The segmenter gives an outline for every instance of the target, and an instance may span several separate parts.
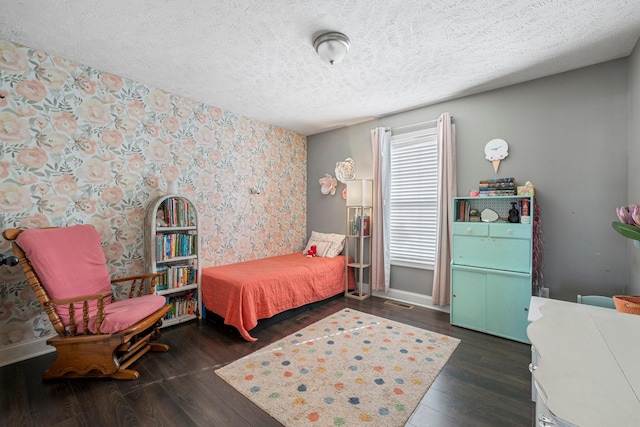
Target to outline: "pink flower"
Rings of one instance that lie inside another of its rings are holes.
[[[171,181],[177,181],[179,177],[179,171],[177,167],[173,166],[168,166],[163,169],[163,176],[166,180]]]
[[[86,198],[82,198],[77,200],[76,205],[80,210],[86,214],[90,215],[95,213],[96,211],[96,207],[97,201],[88,199]]]
[[[104,190],[101,195],[101,199],[107,203],[112,204],[119,204],[124,196],[123,191],[119,187],[113,186]]]
[[[35,124],[41,129],[43,129],[47,127],[48,125],[48,123],[46,119],[42,117],[36,117],[35,120]]]
[[[191,163],[193,159],[192,157],[184,154],[179,154],[175,156],[173,160],[175,165],[182,170],[187,170],[191,165]]]
[[[31,185],[36,183],[39,181],[39,177],[38,177],[32,173],[24,173],[19,175],[18,180],[19,184],[24,185]]]
[[[119,148],[122,143],[124,139],[121,133],[117,130],[108,130],[103,132],[100,138],[102,142],[110,147],[115,148]]]
[[[205,146],[209,147],[215,145],[215,132],[211,128],[207,127],[202,127],[199,131],[196,138],[198,142]]]
[[[29,105],[22,104],[18,104],[16,107],[16,112],[22,117],[31,117],[35,115],[36,114],[36,110],[34,108]]]
[[[30,168],[40,169],[48,162],[48,157],[46,153],[42,148],[38,147],[34,147],[32,148],[27,148],[20,151],[16,157],[16,160],[20,163]]]
[[[101,159],[96,157],[92,157],[83,163],[78,170],[78,177],[95,184],[103,184],[111,180],[111,170],[108,164]]]
[[[140,153],[137,153],[132,155],[127,158],[127,164],[130,170],[134,171],[135,172],[142,172],[145,168],[145,163],[144,159]]]
[[[91,95],[95,94],[95,90],[96,82],[84,77],[77,77],[75,81],[77,86],[86,94]]]
[[[114,242],[109,244],[104,247],[105,258],[110,261],[114,261],[119,260],[123,253],[124,253],[124,249],[123,245],[119,242]]]
[[[116,239],[126,245],[130,245],[136,242],[138,236],[142,234],[142,230],[138,227],[130,226],[119,228],[116,232]]]
[[[50,217],[57,218],[62,217],[65,213],[69,205],[69,201],[66,197],[54,196],[46,197],[40,200],[38,204],[39,211],[46,215]]]
[[[0,179],[2,179],[7,178],[11,169],[11,165],[12,164],[7,161],[2,160],[1,162],[0,160]]]
[[[636,222],[633,215],[634,211],[640,207],[632,205],[630,206],[625,206],[616,208],[617,215],[621,222],[631,225],[635,226],[640,224],[640,221]]]
[[[152,189],[157,189],[159,186],[159,180],[157,177],[153,176],[148,176],[144,178],[144,183]]]
[[[96,150],[97,142],[89,139],[85,137],[75,139],[75,145],[83,154],[87,155],[91,155],[95,154]]]
[[[179,107],[175,108],[174,112],[175,116],[179,121],[184,122],[188,120],[191,116],[192,112],[189,108],[181,106],[182,107]]]
[[[146,123],[143,127],[146,132],[151,136],[155,138],[156,137],[158,137],[159,133],[159,126],[153,123]]]
[[[144,218],[145,213],[143,208],[141,207],[136,207],[128,211],[126,215],[128,222],[133,225],[143,226]]]
[[[0,211],[7,213],[17,213],[25,211],[28,208],[32,206],[30,191],[27,186],[19,186],[16,184],[8,182],[0,183]]]
[[[73,74],[75,71],[78,65],[76,62],[63,58],[55,56],[52,56],[53,63],[62,68],[69,73]]]
[[[37,140],[37,144],[45,150],[51,153],[59,153],[63,151],[66,147],[69,141],[69,137],[65,135],[59,133],[53,132],[47,131],[49,132],[44,132],[38,135]]]
[[[154,141],[149,144],[146,151],[147,155],[153,162],[158,163],[166,163],[170,158],[170,152],[168,147],[164,144],[158,141]]]
[[[32,79],[28,80],[23,80],[18,83],[15,87],[16,92],[31,101],[40,102],[45,98],[47,94],[47,90],[43,84],[37,80]]]
[[[121,131],[125,135],[130,136],[134,134],[138,128],[139,122],[131,118],[118,118],[116,121],[116,128]]]
[[[0,68],[10,73],[19,74],[30,69],[27,60],[26,49],[20,48],[8,41],[0,40]]]
[[[140,100],[136,99],[127,103],[127,110],[129,115],[140,121],[145,117],[146,113],[144,104]]]
[[[106,73],[101,76],[100,81],[109,89],[114,92],[120,91],[123,86],[123,80],[119,77],[112,74]]]
[[[151,91],[146,97],[147,105],[154,110],[163,113],[169,112],[171,108],[170,97],[164,92],[156,89]]]
[[[4,90],[0,90],[0,107],[5,107],[8,105],[9,93],[8,91]]]
[[[137,183],[140,176],[131,172],[123,172],[125,173],[120,173],[116,175],[116,182],[124,191],[128,191],[133,189]]]
[[[56,113],[51,114],[53,121],[54,127],[59,130],[69,135],[72,135],[76,133],[78,126],[77,122],[73,115],[67,111]]]
[[[25,141],[30,137],[28,123],[26,119],[19,117],[8,111],[0,111],[0,141],[11,143],[20,143]]]
[[[189,138],[183,142],[181,151],[184,153],[191,154],[195,153],[197,148],[196,144],[194,140],[190,138]]]
[[[322,194],[327,195],[327,194],[334,195],[336,190],[337,182],[338,181],[329,174],[325,174],[325,177],[320,179],[319,182],[321,185],[321,190]]]
[[[79,115],[86,121],[94,125],[102,126],[103,125],[109,125],[112,121],[112,119],[109,107],[96,98],[91,98],[84,101],[78,109]]]
[[[250,122],[247,118],[241,117],[240,117],[237,122],[236,127],[239,133],[242,134],[247,134],[251,132],[251,129]]]
[[[20,222],[19,227],[28,228],[41,228],[50,226],[50,222],[46,216],[40,213],[36,213],[26,217]]]
[[[178,120],[174,117],[173,116],[169,116],[164,119],[162,123],[164,128],[170,132],[174,133],[178,131],[180,124]]]
[[[56,192],[71,197],[77,193],[78,189],[78,185],[73,175],[69,174],[66,174],[52,179],[53,186]]]
[[[209,107],[209,115],[215,120],[220,120],[223,116],[223,111],[219,108],[215,107],[211,107],[210,109]]]
[[[54,89],[58,89],[62,87],[68,78],[68,74],[61,70],[57,68],[49,67],[41,67],[36,70],[36,77],[46,85]]]

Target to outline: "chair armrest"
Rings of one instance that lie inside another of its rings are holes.
[[[89,301],[93,300],[97,300],[96,309],[97,307],[96,322],[97,333],[100,334],[100,327],[105,317],[104,311],[105,303],[105,298],[111,298],[113,301],[113,292],[108,291],[102,293],[57,300],[51,300],[46,303],[46,305],[55,307],[56,306],[68,305],[69,315],[69,323],[68,328],[70,335],[75,336],[77,332],[77,324],[75,313],[76,310],[75,303],[82,303],[82,315],[83,333],[88,335],[89,309]]]
[[[158,276],[159,277],[167,273],[161,272],[163,273],[150,273],[114,279],[110,280],[112,284],[130,281],[129,298],[140,296],[147,294],[154,294]],[[145,284],[145,281],[149,283],[148,288]]]
[[[113,292],[108,291],[103,293],[88,295],[84,295],[72,298],[63,299],[57,300],[50,300],[47,304],[55,306],[58,305],[63,305],[80,302],[84,302],[86,301],[103,299],[109,296],[113,296]]]

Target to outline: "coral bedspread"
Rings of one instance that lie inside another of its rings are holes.
[[[309,258],[299,252],[222,266],[203,268],[202,273],[202,295],[206,309],[215,313],[224,318],[224,323],[234,326],[247,341],[255,341],[248,331],[254,328],[260,319],[269,318],[281,312],[331,297],[344,291],[345,277],[345,256],[338,256],[334,258],[322,257]],[[350,285],[354,274],[350,271]]]

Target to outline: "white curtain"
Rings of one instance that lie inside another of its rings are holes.
[[[390,279],[389,234],[389,226],[387,222],[389,206],[387,202],[389,194],[389,163],[391,132],[390,128],[376,128],[371,131],[371,136],[373,151],[373,223],[371,239],[372,251],[371,283],[372,289],[388,292]]]
[[[438,183],[439,187],[438,196],[436,256],[432,294],[432,301],[434,305],[448,305],[450,301],[450,270],[452,239],[452,198],[457,195],[456,171],[456,160],[455,133],[451,121],[451,113],[442,113],[437,122],[438,170]]]

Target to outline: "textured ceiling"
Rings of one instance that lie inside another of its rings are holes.
[[[0,0],[0,38],[38,49],[268,123],[309,135],[453,98],[513,84],[629,55],[640,35],[640,0],[333,0],[313,1],[291,0],[178,0],[64,0],[32,1]],[[343,63],[331,66],[320,61],[312,46],[313,35],[322,30],[343,31],[351,40],[351,49]]]

